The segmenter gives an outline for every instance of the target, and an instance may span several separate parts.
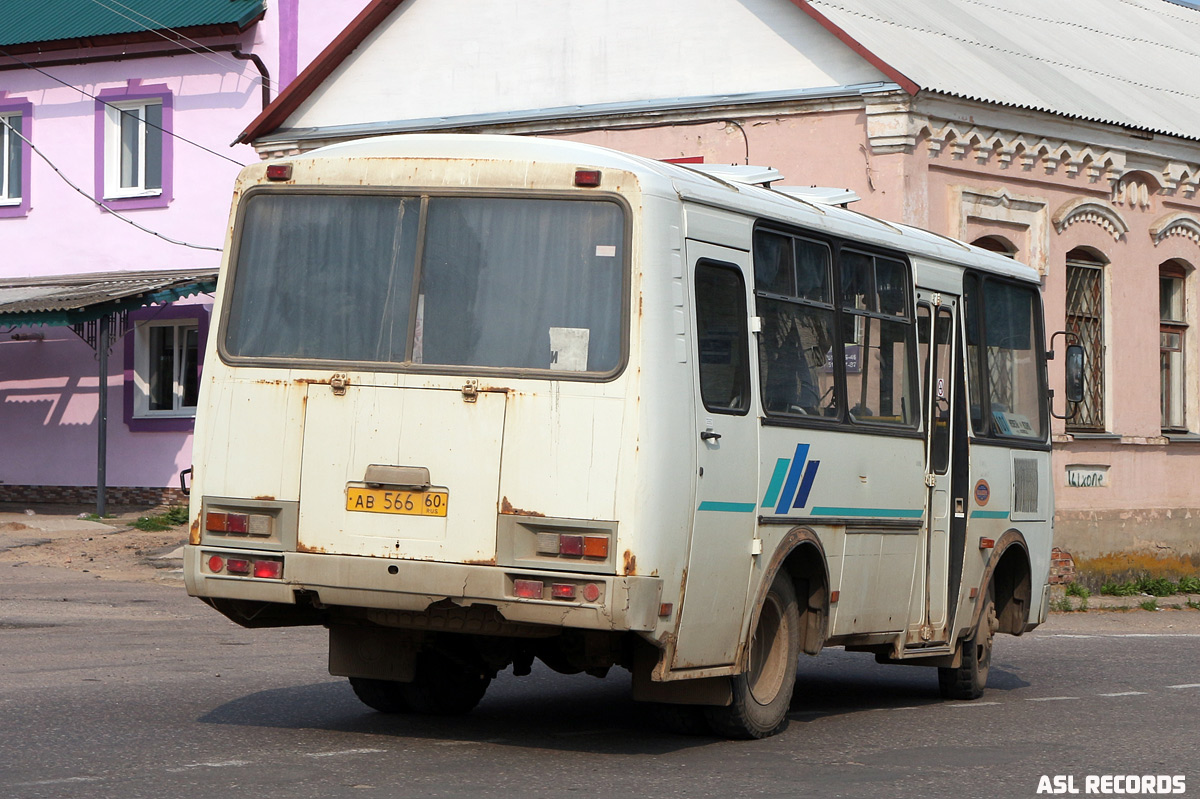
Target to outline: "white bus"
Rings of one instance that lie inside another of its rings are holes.
[[[329,669],[379,712],[459,713],[471,709],[500,670],[526,675],[536,657],[558,672],[604,675],[615,664],[632,671],[634,699],[653,703],[674,724],[739,738],[768,736],[784,726],[800,654],[838,645],[888,663],[933,665],[946,698],[975,699],[986,683],[994,633],[1021,634],[1045,620],[1053,516],[1045,343],[1038,274],[1013,260],[921,230],[876,220],[805,193],[753,184],[779,175],[718,174],[574,143],[503,136],[417,135],[362,140],[244,169],[238,182],[196,419],[187,589],[246,627],[323,624],[329,631]]]

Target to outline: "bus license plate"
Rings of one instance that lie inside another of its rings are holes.
[[[411,491],[348,487],[347,494],[346,510],[350,511],[442,517],[447,516],[448,492],[431,490],[423,491]]]

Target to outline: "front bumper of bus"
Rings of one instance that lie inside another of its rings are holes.
[[[491,605],[509,622],[601,630],[653,631],[660,620],[662,581],[658,577],[620,576],[529,570],[482,564],[461,564],[301,552],[280,553],[188,544],[185,548],[184,569],[188,594],[198,597],[296,605],[298,593],[319,605],[419,612],[447,599],[458,606]],[[248,561],[252,566],[247,574],[215,573],[211,566],[212,559]],[[255,577],[255,562],[282,561],[281,577]],[[530,584],[543,583],[543,598],[528,597]],[[574,587],[574,597],[554,597],[553,586],[560,586],[559,594],[569,593],[562,586]]]

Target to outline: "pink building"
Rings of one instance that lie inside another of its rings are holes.
[[[5,254],[0,269],[0,501],[93,501],[96,486],[101,381],[107,402],[107,485],[113,502],[176,500],[180,472],[190,466],[192,421],[213,289],[226,227],[232,182],[241,166],[257,157],[248,145],[229,146],[240,130],[362,9],[363,1],[247,0],[70,0],[42,4],[0,0],[0,225]],[[97,346],[100,317],[110,319],[110,347]],[[108,349],[103,381],[97,360]]]
[[[692,0],[685,9],[668,0],[490,0],[377,0],[241,135],[267,159],[361,136],[434,130],[562,136],[650,156],[775,166],[793,183],[849,187],[863,198],[857,210],[924,227],[1011,254],[1042,272],[1049,330],[1071,330],[1089,349],[1088,396],[1069,419],[1055,422],[1056,538],[1077,555],[1138,547],[1200,552],[1192,518],[1200,514],[1200,418],[1195,266],[1200,260],[1200,105],[1195,66],[1200,58],[1200,11],[1166,0],[1094,0],[1048,4],[1037,0],[983,3],[962,0]],[[1061,365],[1051,364],[1056,411],[1064,412]]]

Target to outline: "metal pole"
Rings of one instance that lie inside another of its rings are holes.
[[[105,517],[106,503],[106,461],[108,388],[107,384],[110,316],[106,314],[99,319],[97,342],[97,349],[99,361],[99,385],[97,472],[96,514],[101,518]]]

